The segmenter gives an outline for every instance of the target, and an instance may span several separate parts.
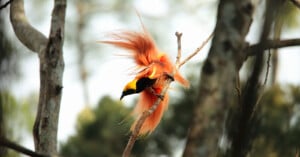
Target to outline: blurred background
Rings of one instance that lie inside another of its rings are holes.
[[[133,65],[130,59],[122,56],[123,51],[110,46],[97,43],[98,40],[104,39],[106,34],[118,30],[130,30],[141,31],[141,25],[136,10],[140,13],[144,24],[151,34],[161,50],[168,53],[174,60],[177,50],[175,31],[183,32],[182,44],[183,58],[191,53],[208,37],[215,27],[218,1],[214,0],[189,0],[185,1],[135,0],[124,1],[118,0],[74,0],[68,2],[66,20],[64,49],[65,69],[63,81],[63,92],[60,115],[58,136],[60,153],[64,156],[113,156],[120,156],[129,138],[129,128],[131,120],[128,116],[138,96],[130,96],[119,102],[120,95],[124,85],[133,77],[130,70]],[[253,142],[252,156],[292,156],[295,151],[294,145],[300,145],[300,75],[299,71],[300,47],[281,48],[276,52],[272,52],[272,64],[267,86],[261,102],[260,118],[258,130],[259,134]],[[39,68],[38,57],[21,44],[15,36],[9,20],[9,7],[0,11],[0,101],[3,112],[5,131],[8,137],[29,148],[33,149],[32,128],[36,112],[39,88]],[[200,70],[209,48],[209,43],[201,52],[182,68],[183,73],[191,82],[191,89],[183,89],[174,83],[170,91],[171,99],[169,109],[158,127],[150,136],[141,138],[134,147],[133,156],[180,156],[183,150],[198,86]],[[300,10],[288,3],[283,8],[283,16],[278,18],[272,35],[284,39],[300,37]],[[49,34],[51,14],[53,6],[52,1],[45,1],[34,0],[25,2],[25,11],[30,23],[45,35]],[[263,1],[256,0],[254,3],[256,7],[251,28],[247,38],[250,44],[256,43],[262,22],[263,10]],[[247,63],[240,72],[242,81],[247,75]],[[7,157],[22,156],[9,150]]]

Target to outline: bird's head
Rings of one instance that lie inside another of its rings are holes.
[[[136,84],[138,80],[137,79],[133,79],[133,80],[127,83],[124,88],[122,92],[122,94],[120,98],[120,100],[125,96],[132,94],[138,93],[136,91]]]
[[[125,96],[133,94],[138,93],[149,87],[150,87],[155,83],[156,79],[151,79],[147,77],[141,77],[143,78],[136,79],[136,78],[126,84],[123,90],[122,94],[120,98],[120,100]]]

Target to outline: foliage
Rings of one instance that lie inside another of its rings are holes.
[[[257,131],[258,135],[253,144],[253,148],[251,152],[252,156],[262,157],[281,156],[279,157],[288,156],[293,156],[296,154],[296,150],[300,148],[300,124],[299,109],[295,110],[300,107],[299,106],[300,87],[295,86],[281,87],[277,85],[269,89],[264,95],[260,105],[260,109],[259,113],[260,123]]]
[[[95,109],[85,108],[79,115],[77,127],[77,132],[75,136],[70,137],[66,143],[62,144],[61,150],[61,154],[64,156],[80,157],[83,156],[95,157],[102,156],[112,156],[110,157],[118,156],[122,153],[122,149],[125,145],[127,136],[125,135],[129,132],[126,133],[125,129],[129,129],[127,124],[123,123],[124,117],[129,114],[129,110],[124,107],[119,101],[112,100],[110,97],[107,96],[102,98],[98,105]]]
[[[284,25],[286,25],[287,28],[298,28],[299,24],[298,16],[300,12],[299,8],[298,8],[290,1],[286,1],[281,9],[281,13],[280,13],[278,18],[276,20],[280,19],[280,18],[284,21],[282,21]]]
[[[1,133],[0,137],[1,136],[7,137],[6,138],[17,142],[22,140],[24,136],[24,135],[28,135],[29,131],[30,132],[33,125],[34,119],[34,114],[32,114],[34,109],[36,105],[32,105],[37,103],[29,103],[34,101],[21,102],[17,101],[15,97],[10,93],[6,91],[1,91],[0,94],[0,112],[2,120],[1,123]],[[13,151],[5,151],[2,155],[6,157],[15,157],[19,156],[19,154]]]

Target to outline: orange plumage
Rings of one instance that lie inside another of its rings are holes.
[[[136,121],[132,124],[131,130],[133,130],[138,118],[144,111],[149,109],[159,98],[158,94],[159,95],[162,91],[166,77],[166,75],[171,75],[175,67],[170,60],[166,53],[164,53],[157,48],[154,42],[146,30],[142,32],[125,31],[116,33],[110,35],[111,39],[103,41],[100,42],[113,45],[124,49],[129,50],[132,58],[140,70],[137,73],[134,79],[126,85],[124,89],[122,94],[121,99],[125,96],[130,94],[139,93],[140,91],[140,97],[133,111],[133,115],[136,117]],[[161,119],[164,112],[168,106],[168,102],[169,98],[167,94],[166,94],[163,99],[160,103],[155,111],[147,118],[143,124],[139,134],[144,134],[152,132],[157,126]],[[175,72],[174,79],[183,85],[188,87],[189,85],[188,81],[181,76],[179,72]]]

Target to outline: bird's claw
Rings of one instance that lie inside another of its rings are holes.
[[[163,74],[169,79],[172,81],[174,81],[175,80],[173,76],[173,75],[167,73]]]

